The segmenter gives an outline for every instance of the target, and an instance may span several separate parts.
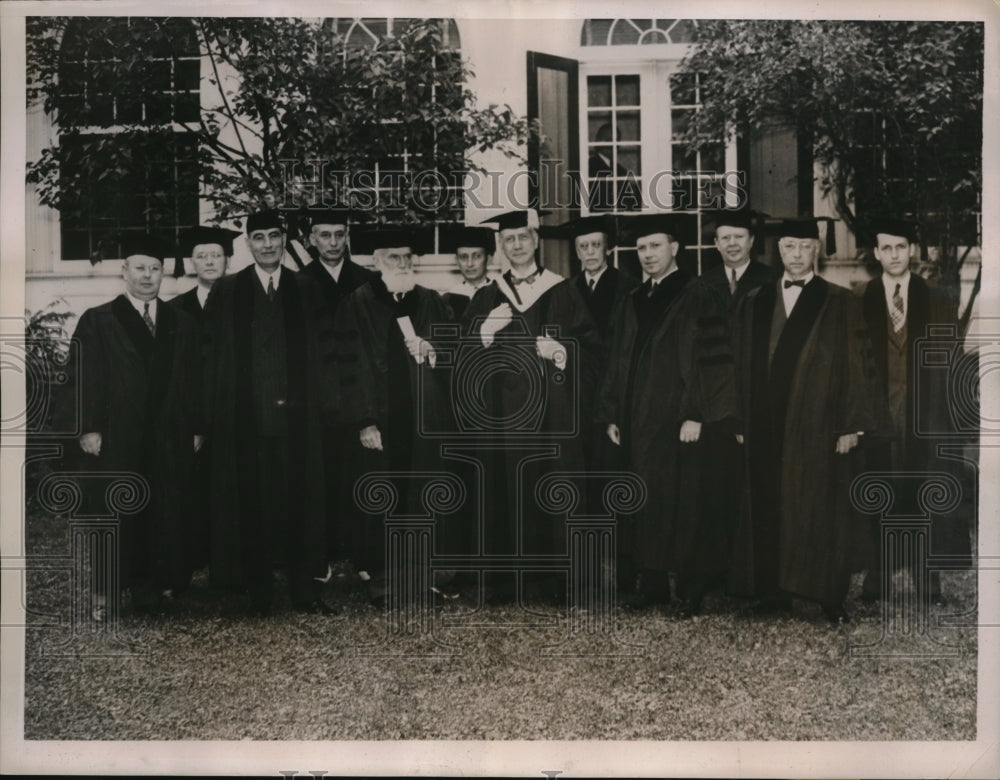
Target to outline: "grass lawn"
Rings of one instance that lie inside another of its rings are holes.
[[[977,661],[974,572],[944,573],[948,606],[932,608],[926,634],[884,636],[880,608],[859,605],[857,580],[847,605],[852,622],[831,627],[816,606],[797,602],[791,617],[748,617],[738,601],[717,594],[708,598],[702,616],[683,620],[671,610],[619,610],[614,631],[574,632],[570,614],[554,607],[489,606],[477,609],[471,600],[449,602],[432,616],[433,633],[391,634],[385,613],[366,604],[354,579],[334,579],[325,595],[342,609],[337,617],[302,615],[287,610],[287,595],[270,618],[243,618],[239,597],[209,591],[203,572],[168,617],[125,615],[114,632],[69,628],[69,573],[29,563],[24,715],[26,739],[213,740],[529,739],[660,740],[968,740],[976,738]],[[28,508],[28,561],[67,554],[69,544],[66,520]]]

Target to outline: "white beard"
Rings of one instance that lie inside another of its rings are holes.
[[[412,290],[415,285],[415,276],[412,271],[401,270],[395,271],[388,271],[382,270],[382,277],[383,281],[389,293],[406,293]]]

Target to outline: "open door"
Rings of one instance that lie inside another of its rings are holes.
[[[553,227],[578,217],[580,213],[579,192],[580,185],[578,64],[576,60],[536,52],[527,51],[527,95],[528,117],[539,121],[541,138],[530,141],[528,146],[529,190],[530,205],[552,213],[540,218],[540,249],[542,262],[546,268],[567,277],[577,269],[578,263],[568,241],[556,237]]]

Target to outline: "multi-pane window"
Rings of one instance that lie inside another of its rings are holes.
[[[688,19],[589,19],[584,24],[581,37],[581,46],[595,46],[669,44],[685,44],[694,42],[697,31],[697,21]]]
[[[72,179],[90,184],[62,196],[61,220],[62,258],[68,260],[86,259],[97,253],[106,258],[124,257],[135,237],[148,231],[174,245],[180,230],[198,223],[198,148],[191,134],[184,133],[178,123],[198,122],[200,115],[200,48],[189,19],[76,18],[67,26],[61,47],[62,110],[72,117],[79,130],[60,136],[60,165],[82,174]],[[126,74],[117,50],[127,42],[144,41],[146,57]],[[121,162],[114,170],[89,171],[92,150],[101,146]],[[153,24],[160,28],[157,34],[149,34]]]
[[[642,135],[639,86],[640,78],[637,73],[587,76],[587,121],[588,203],[590,212],[629,211],[642,209],[642,170],[641,149]]]
[[[464,217],[464,142],[457,145],[463,152],[450,160],[441,150],[445,145],[436,128],[428,124],[388,121],[384,123],[383,137],[384,155],[369,162],[368,185],[363,188],[365,202],[374,204],[376,209],[385,209],[389,218],[400,215],[406,206],[424,221],[442,223],[461,222]],[[331,18],[324,22],[327,28],[344,39],[346,57],[349,50],[371,48],[390,38],[400,35],[412,24],[420,20],[409,18]],[[463,85],[443,76],[426,82],[424,98],[427,103],[436,103],[456,112],[464,107]],[[433,65],[439,74],[446,74],[461,57],[459,32],[454,19],[430,20],[440,25],[443,51],[436,56]],[[426,237],[428,245],[432,245],[435,231],[429,227]]]
[[[725,206],[734,196],[735,149],[724,142],[723,128],[693,152],[682,139],[695,113],[700,110],[704,86],[697,75],[679,74],[673,61],[647,61],[633,67],[588,65],[581,96],[586,114],[581,135],[588,157],[585,186],[587,212],[629,213],[633,211],[686,213],[691,216],[683,262],[694,272],[702,272],[712,243],[702,237],[702,211]],[[632,250],[626,247],[617,250],[617,262],[637,272],[638,263]]]

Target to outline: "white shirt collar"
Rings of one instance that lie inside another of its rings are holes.
[[[903,277],[896,279],[883,275],[883,283],[885,290],[886,300],[891,303],[895,290],[897,282],[900,286],[900,294],[904,302],[904,307],[907,300],[909,283],[911,278],[911,273],[908,269]]]
[[[665,280],[674,273],[680,269],[675,265],[673,269],[667,273],[662,276],[659,280],[654,280],[649,276],[644,274],[646,281],[651,281],[651,288],[655,288],[657,286]]]
[[[339,283],[339,277],[342,271],[344,265],[344,261],[343,259],[335,265],[331,266],[320,259],[315,260],[315,262],[319,262],[324,269],[328,272],[333,279]]]
[[[724,265],[726,278],[731,281],[733,272],[735,269],[736,275],[736,279],[740,280],[747,270],[750,263],[749,257],[743,264],[735,268],[733,268]]]
[[[157,299],[155,298],[148,301],[144,301],[133,296],[126,291],[126,297],[141,316],[145,312],[145,304],[149,303],[149,315],[155,322],[156,316]]]
[[[588,286],[589,286],[592,279],[595,285],[600,279],[603,274],[607,270],[608,266],[605,264],[597,273],[592,273],[586,269],[584,272],[586,280]]]
[[[794,281],[788,276],[787,271],[782,274],[781,279],[782,289],[802,289],[797,286],[786,288],[784,285],[784,281]],[[805,285],[811,282],[815,275],[814,271],[810,271],[802,280]]]
[[[210,292],[210,288],[205,287],[199,283],[196,288],[196,296],[199,303],[202,308],[204,308],[206,304],[207,298]]]
[[[258,263],[254,263],[255,272],[264,290],[266,291],[268,287],[268,283],[269,279],[273,279],[273,284],[276,291],[279,288],[281,272],[281,268],[280,264],[275,271],[268,273],[262,270]]]

